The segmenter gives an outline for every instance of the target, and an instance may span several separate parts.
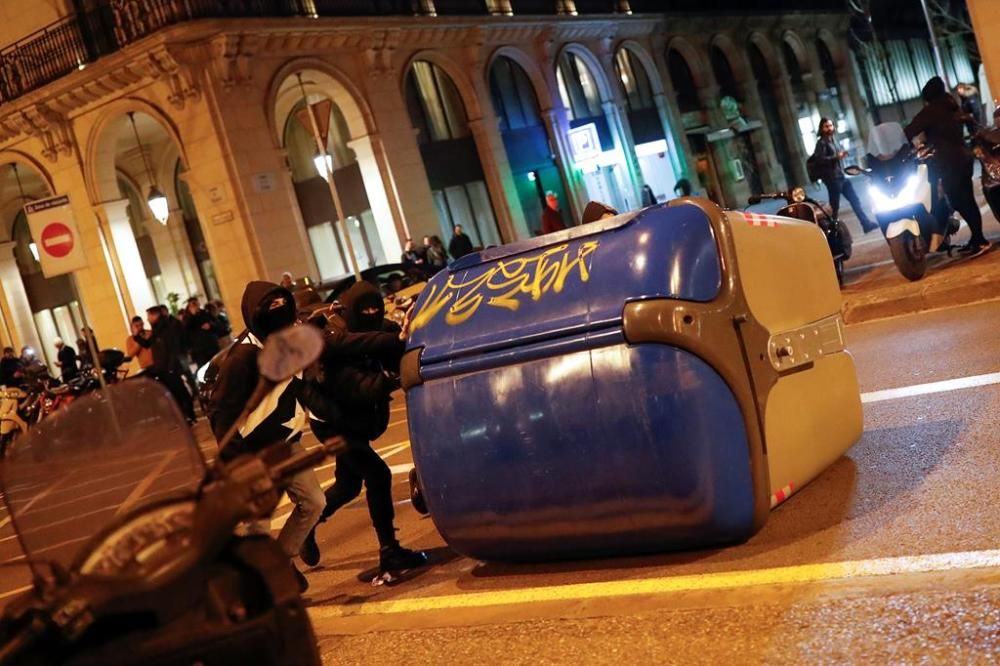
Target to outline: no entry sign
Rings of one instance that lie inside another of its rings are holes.
[[[26,204],[25,209],[32,237],[36,244],[43,273],[47,278],[81,269],[87,266],[86,258],[83,252],[77,226],[66,194]]]

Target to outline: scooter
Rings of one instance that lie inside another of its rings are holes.
[[[765,193],[751,196],[748,201],[748,205],[757,205],[763,200],[784,200],[788,204],[777,211],[777,215],[805,221],[816,225],[823,232],[829,246],[839,284],[844,285],[844,264],[852,256],[853,240],[848,227],[833,217],[832,212],[826,205],[807,196],[805,189],[801,187],[796,187],[788,192]]]
[[[985,197],[995,218],[1000,220],[1000,129],[996,128],[981,129],[973,138],[973,152],[981,165],[981,185]]]
[[[10,443],[14,438],[27,431],[28,425],[24,417],[23,408],[28,398],[28,393],[17,387],[0,389],[0,458]]]
[[[207,469],[198,446],[168,392],[157,382],[139,379],[86,395],[14,441],[0,470],[4,498],[33,575],[33,590],[10,602],[0,619],[0,666],[51,664],[122,666],[126,664],[219,666],[233,664],[320,666],[321,662],[311,624],[287,557],[271,538],[233,536],[239,522],[270,517],[291,477],[344,450],[339,437],[273,465],[250,453]],[[219,445],[223,447],[272,388],[315,361],[323,345],[320,334],[311,327],[298,326],[270,335],[259,357],[261,380],[247,406]],[[67,494],[49,490],[52,478],[66,474],[89,479],[114,479],[109,490],[121,488],[119,495],[100,493],[67,502]],[[47,529],[45,503],[59,503],[61,530]]]
[[[874,206],[875,217],[888,243],[893,261],[901,274],[912,282],[921,279],[926,273],[928,253],[945,252],[950,256],[954,250],[949,238],[959,230],[958,220],[945,215],[937,216],[932,206],[931,185],[928,178],[927,160],[933,157],[934,150],[927,146],[914,150],[906,140],[901,126],[897,123],[885,123],[873,129],[873,137],[877,134],[881,136],[880,148],[869,150],[868,168],[852,165],[846,167],[845,172],[851,175],[866,175],[870,181],[869,193]]]

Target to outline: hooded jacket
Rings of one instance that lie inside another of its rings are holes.
[[[375,439],[384,432],[388,424],[390,395],[400,385],[394,373],[398,373],[400,361],[405,350],[405,343],[399,339],[399,327],[384,320],[384,300],[376,287],[365,281],[351,286],[340,298],[343,308],[342,315],[331,318],[325,331],[325,343],[320,365],[319,381],[323,395],[333,398],[343,416],[340,424],[313,423],[314,432],[322,438],[340,434],[371,440]],[[375,310],[374,314],[364,314],[366,308]]]
[[[906,138],[910,140],[924,132],[928,143],[935,148],[935,161],[944,168],[960,168],[967,165],[973,158],[964,141],[962,115],[957,102],[948,93],[940,77],[932,77],[924,87],[921,94],[926,104],[905,129]]]
[[[243,294],[241,310],[248,329],[224,356],[209,406],[209,418],[216,440],[221,439],[241,413],[255,389],[259,379],[258,356],[264,341],[270,334],[294,324],[296,317],[294,298],[288,290],[274,283],[255,281],[248,284]],[[300,377],[294,377],[277,385],[251,413],[239,432],[220,455],[225,461],[242,453],[257,452],[277,443],[293,441],[299,436],[306,422],[309,402],[303,395],[304,383]]]

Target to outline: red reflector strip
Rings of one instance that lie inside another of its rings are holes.
[[[768,227],[776,227],[779,225],[778,218],[769,215],[754,213],[748,211],[743,213],[746,220],[751,226]]]
[[[773,508],[787,499],[795,491],[795,487],[793,482],[789,482],[785,487],[774,492],[771,497],[771,508]]]

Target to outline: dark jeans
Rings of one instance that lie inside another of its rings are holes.
[[[179,374],[171,372],[162,372],[156,371],[151,368],[142,373],[163,384],[170,393],[180,409],[182,413],[187,419],[194,420],[195,417],[192,398]]]
[[[970,242],[974,244],[981,244],[986,242],[982,229],[982,220],[978,205],[975,199],[972,180],[974,162],[970,160],[964,164],[941,169],[940,174],[942,186],[952,208],[959,213],[968,225],[972,233]]]
[[[872,229],[875,225],[867,215],[857,194],[853,187],[851,182],[845,179],[840,180],[832,178],[824,181],[826,185],[828,192],[829,203],[832,210],[833,217],[839,220],[840,195],[843,194],[850,204],[852,209],[858,218],[864,230]]]
[[[324,521],[334,514],[337,510],[360,495],[363,482],[366,487],[366,498],[370,515],[380,546],[388,546],[396,543],[394,522],[394,511],[391,493],[392,474],[387,465],[371,447],[369,442],[361,439],[347,438],[348,444],[346,452],[336,456],[335,482],[325,493],[327,503],[320,520]]]

